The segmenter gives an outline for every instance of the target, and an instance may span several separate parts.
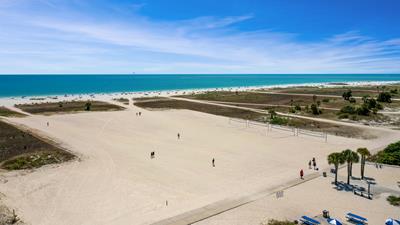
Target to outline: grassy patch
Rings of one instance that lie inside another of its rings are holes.
[[[69,102],[62,102],[46,103],[42,103],[24,104],[16,105],[16,107],[26,112],[34,114],[44,114],[65,113],[69,113],[85,111],[110,111],[123,110],[124,108],[116,105],[104,102],[98,101],[71,101]]]
[[[60,163],[71,159],[74,157],[70,154],[65,154],[65,152],[57,151],[50,151],[46,152],[41,152],[33,153],[16,157],[12,159],[10,159],[6,161],[2,164],[2,168],[9,170],[14,170],[29,169],[38,168],[45,165],[50,164]]]
[[[63,162],[75,158],[72,154],[61,149],[52,144],[37,137],[27,132],[21,130],[13,126],[2,121],[0,121],[0,159],[1,167],[7,169],[15,169],[36,168],[46,164]]]
[[[299,96],[288,94],[270,94],[266,93],[244,92],[214,91],[206,92],[206,93],[181,96],[180,97],[199,100],[224,102],[222,103],[226,104],[258,109],[264,109],[268,110],[272,109],[278,112],[285,113],[293,113],[301,115],[336,120],[347,119],[355,121],[378,122],[390,122],[390,118],[384,115],[378,113],[374,113],[371,108],[369,115],[359,115],[356,113],[341,113],[341,109],[348,107],[351,107],[357,109],[362,107],[364,103],[363,100],[359,99],[352,103],[341,98],[317,96]],[[385,107],[395,107],[400,104],[400,102],[396,102],[392,103],[380,103]],[[312,109],[312,105],[317,106],[319,113],[315,114]],[[309,88],[312,89],[319,90],[319,88]],[[283,91],[287,89],[282,89]]]
[[[391,205],[396,206],[400,206],[400,196],[397,196],[391,195],[387,197],[387,200]]]
[[[11,110],[5,107],[0,106],[0,116],[9,117],[24,117],[25,115]]]
[[[292,222],[285,220],[287,221],[281,221],[275,220],[271,219],[273,220],[269,220],[266,222],[261,223],[261,225],[296,225],[294,224],[296,223]]]
[[[217,101],[237,103],[253,103],[260,104],[283,105],[289,106],[300,105],[307,105],[321,101],[322,103],[322,99],[312,97],[314,96],[302,96],[278,94],[257,93],[253,92],[238,92],[216,91],[209,92],[200,94],[180,96],[183,97],[200,100]],[[325,106],[330,106],[333,102],[338,103],[340,99],[334,98],[323,98],[328,100]]]
[[[113,100],[121,103],[127,105],[129,105],[129,99],[125,98],[117,98],[113,99]]]

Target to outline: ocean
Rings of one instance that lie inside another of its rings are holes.
[[[75,94],[109,93],[122,92],[135,92],[154,91],[177,90],[237,87],[262,86],[289,85],[310,84],[326,83],[335,82],[362,82],[369,81],[373,82],[384,81],[400,81],[400,74],[228,74],[190,74],[168,75],[141,75],[137,74],[127,75],[116,74],[114,75],[0,75],[0,97],[37,96]]]

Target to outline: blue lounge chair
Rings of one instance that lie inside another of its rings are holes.
[[[302,216],[300,219],[300,222],[301,220],[302,224],[311,225],[319,225],[320,223],[320,222],[311,218],[306,216]]]
[[[364,225],[362,224],[367,224],[367,221],[369,221],[365,218],[352,213],[347,213],[346,218],[350,221],[356,222],[358,224]]]

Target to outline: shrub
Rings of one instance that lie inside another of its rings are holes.
[[[272,119],[278,114],[273,110],[271,109],[268,111],[270,115],[270,119]]]
[[[295,225],[295,223],[293,222],[287,221],[286,219],[286,221],[270,220],[269,219],[268,223],[265,224],[264,222],[263,225]]]
[[[322,111],[320,110],[316,104],[312,104],[311,106],[311,110],[314,115],[318,115],[322,113]]]
[[[356,103],[356,99],[352,97],[349,99],[350,104],[351,103]]]
[[[295,105],[295,110],[300,111],[301,111],[301,106],[299,105]]]
[[[391,205],[396,206],[400,206],[400,197],[394,196],[395,195],[391,195],[387,197],[387,200]]]
[[[87,102],[85,105],[85,109],[86,111],[90,111],[91,109],[91,102]]]
[[[282,125],[287,125],[289,121],[287,118],[279,117],[280,116],[277,116],[273,117],[270,121],[271,124]]]
[[[365,104],[361,105],[363,106],[357,108],[357,110],[356,110],[358,115],[368,116],[370,114],[370,110],[369,110],[367,105]]]
[[[348,90],[342,94],[343,99],[345,100],[349,100],[352,96],[352,92],[350,89]]]
[[[345,105],[347,106],[342,107],[340,111],[340,113],[355,114],[356,112],[356,108],[350,105]]]
[[[379,94],[377,98],[377,101],[382,102],[392,103],[391,102],[391,94],[388,92],[383,92],[379,93]]]
[[[379,152],[371,158],[373,159],[371,160],[377,161],[375,162],[393,165],[400,165],[400,141],[398,141],[398,142],[390,144],[383,150]]]
[[[331,100],[326,98],[322,100],[322,102],[327,103]]]

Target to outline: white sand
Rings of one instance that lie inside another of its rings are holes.
[[[295,187],[285,190],[282,198],[278,198],[274,195],[267,196],[251,203],[215,216],[195,224],[197,225],[258,225],[262,222],[271,219],[289,220],[292,221],[298,219],[303,215],[311,217],[322,215],[322,210],[328,210],[331,217],[336,218],[343,222],[346,221],[345,215],[350,212],[367,218],[370,225],[376,225],[383,224],[387,218],[399,218],[399,207],[391,206],[386,200],[387,194],[376,196],[371,200],[357,196],[350,192],[335,190],[331,184],[333,177],[327,178],[320,177]],[[366,176],[376,178],[377,185],[390,186],[395,190],[400,190],[397,186],[397,181],[400,181],[400,168],[393,168],[385,167],[382,169],[377,169],[372,166],[366,166]],[[346,183],[346,168],[339,171],[342,176],[338,179]],[[359,176],[360,172],[358,165],[354,167],[353,172],[355,176]],[[366,188],[367,184],[362,186]]]
[[[326,156],[334,151],[363,146],[373,148],[398,139],[398,132],[392,132],[380,139],[371,141],[351,139],[330,136],[327,144],[321,139],[306,137],[294,137],[286,132],[273,131],[266,136],[264,131],[246,128],[239,124],[229,124],[227,118],[183,110],[159,111],[148,111],[136,108],[118,112],[97,112],[49,116],[33,116],[9,119],[13,122],[25,125],[60,142],[79,156],[82,160],[55,166],[47,166],[31,173],[21,172],[1,173],[1,179],[0,192],[7,196],[5,201],[11,208],[15,208],[21,217],[32,224],[50,225],[59,224],[73,225],[78,224],[147,224],[166,218],[221,200],[250,194],[297,178],[300,168],[306,169],[308,160],[315,156],[320,167],[327,167]],[[156,151],[156,159],[150,159],[150,151]],[[216,159],[216,168],[211,167],[212,157]],[[306,189],[306,195],[313,195],[313,189]],[[141,117],[134,116],[138,110],[144,112]],[[178,141],[176,136],[179,131],[182,135],[182,139]],[[302,214],[311,208],[295,211]],[[51,127],[45,126],[48,120]],[[168,199],[168,207],[164,204]],[[321,205],[315,207],[321,209]]]

